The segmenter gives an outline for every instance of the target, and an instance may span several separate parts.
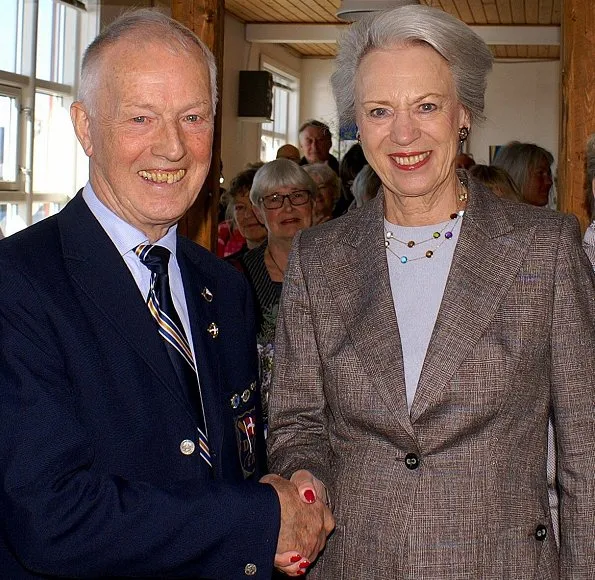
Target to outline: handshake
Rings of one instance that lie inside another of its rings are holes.
[[[288,480],[276,475],[266,475],[260,481],[271,485],[278,494],[281,507],[281,522],[274,564],[277,569],[290,576],[297,576],[305,574],[307,568],[318,556],[324,547],[328,536],[335,527],[334,519],[328,505],[328,498],[325,486],[307,470],[299,470]]]

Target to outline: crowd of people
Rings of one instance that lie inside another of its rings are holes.
[[[500,148],[490,165],[477,164],[464,146],[484,116],[484,95],[493,55],[472,28],[442,10],[408,2],[357,21],[343,37],[331,82],[341,124],[357,126],[357,142],[338,161],[328,124],[310,119],[299,128],[299,143],[280,146],[275,160],[251,164],[234,177],[225,193],[217,257],[177,233],[177,222],[194,202],[208,174],[213,140],[217,72],[213,55],[190,30],[154,9],[132,10],[99,33],[83,57],[79,96],[70,109],[74,130],[90,164],[90,180],[62,212],[0,242],[0,481],[0,570],[5,578],[121,578],[268,579],[280,574],[324,579],[592,579],[595,559],[595,389],[595,135],[587,144],[587,191],[594,220],[581,241],[576,217],[549,210],[553,155],[535,144],[513,141]]]

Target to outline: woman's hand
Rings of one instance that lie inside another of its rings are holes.
[[[306,503],[313,503],[318,500],[328,507],[330,507],[330,500],[327,489],[323,483],[310,472],[306,470],[298,470],[291,476],[290,481],[294,483],[298,489],[299,494]]]

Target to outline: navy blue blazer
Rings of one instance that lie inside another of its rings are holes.
[[[0,242],[0,522],[0,577],[12,580],[45,577],[111,577],[214,578],[270,578],[280,522],[280,506],[273,487],[258,483],[258,469],[254,464],[254,438],[246,437],[247,420],[259,406],[254,315],[248,286],[240,272],[180,235],[177,256],[182,274],[204,401],[214,467],[211,473],[197,451],[188,454],[189,440],[197,444],[194,410],[186,399],[148,309],[127,266],[79,193],[62,212]],[[219,329],[216,338],[207,329],[212,322]]]

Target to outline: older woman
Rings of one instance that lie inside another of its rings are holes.
[[[287,159],[278,159],[265,164],[256,172],[250,192],[250,199],[254,212],[267,231],[267,238],[260,246],[246,253],[241,259],[244,270],[252,284],[260,312],[261,330],[270,330],[271,315],[276,319],[276,311],[280,298],[282,285],[293,238],[298,231],[310,227],[313,222],[314,202],[317,191],[316,185],[301,166]]]
[[[264,226],[258,221],[249,198],[250,189],[255,175],[260,166],[250,166],[240,172],[232,179],[229,189],[224,193],[227,205],[226,214],[232,225],[232,231],[237,231],[243,240],[239,248],[230,253],[218,253],[221,257],[225,257],[231,260],[239,259],[244,253],[259,246],[266,238],[267,232]]]
[[[508,172],[517,186],[525,203],[538,206],[544,206],[548,204],[550,191],[553,183],[551,168],[554,159],[552,154],[544,148],[532,143],[524,143],[513,141],[499,149],[492,163],[494,166],[502,168]]]
[[[275,377],[272,391],[269,445],[271,470],[287,475],[304,468],[320,502],[329,497],[338,526],[312,571],[312,578],[437,579],[592,578],[595,553],[592,531],[595,525],[595,356],[595,293],[593,273],[582,250],[576,218],[499,198],[453,164],[459,143],[482,116],[486,78],[492,59],[487,46],[467,26],[439,9],[408,5],[358,22],[346,33],[332,81],[341,121],[356,121],[366,158],[382,180],[382,192],[356,212],[296,235],[284,285],[276,337]],[[548,502],[546,464],[549,411],[557,425],[561,532],[560,553],[556,548]]]
[[[350,207],[350,209],[356,209],[361,207],[368,201],[375,198],[381,186],[381,182],[380,179],[373,169],[369,165],[365,165],[361,171],[356,176],[351,187],[352,192],[354,197],[354,201]]]
[[[310,176],[317,186],[317,191],[315,199],[315,203],[313,225],[317,225],[323,223],[332,219],[335,206],[341,195],[341,183],[339,178],[335,172],[326,164],[318,163],[303,166],[304,171]]]

